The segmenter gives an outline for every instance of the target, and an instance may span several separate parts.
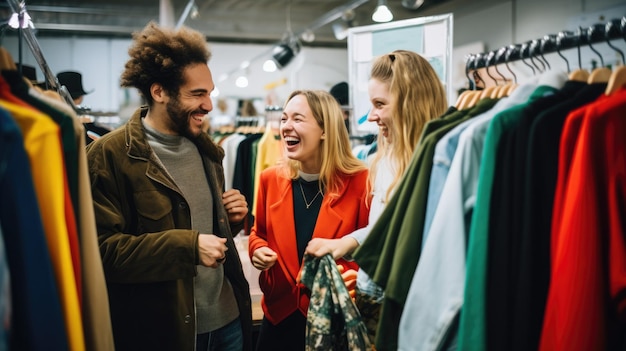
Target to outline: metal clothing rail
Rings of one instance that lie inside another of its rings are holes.
[[[49,67],[45,59],[34,33],[34,28],[31,23],[25,26],[23,25],[23,21],[28,18],[25,2],[16,0],[7,0],[7,2],[13,12],[17,14],[19,19],[19,24],[18,28],[19,36],[19,64],[21,67],[22,59],[22,38],[25,40],[44,75],[47,84],[51,88],[58,92],[65,101],[77,112],[81,114],[86,112],[76,106],[66,87],[59,84],[58,80]]]
[[[604,66],[602,56],[595,50],[591,44],[600,43],[606,43],[621,54],[623,65],[624,63],[624,54],[618,49],[611,45],[610,41],[621,38],[626,40],[626,16],[619,19],[614,19],[604,24],[595,24],[587,28],[579,27],[577,31],[562,31],[557,34],[549,34],[540,39],[531,40],[520,44],[513,44],[495,50],[477,54],[471,54],[466,57],[466,73],[469,79],[469,71],[518,60],[522,60],[526,65],[530,66],[524,59],[529,59],[536,68],[535,58],[540,65],[549,68],[549,64],[543,56],[550,53],[558,53],[561,57],[565,59],[561,51],[575,48],[578,49],[578,62],[580,66],[580,50],[581,46],[587,46],[599,56],[601,61],[602,66]],[[570,71],[569,62],[565,60],[567,64],[568,71]]]

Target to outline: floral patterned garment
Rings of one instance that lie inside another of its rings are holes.
[[[316,258],[308,255],[304,256],[304,265],[301,276],[301,283],[311,290],[310,304],[308,310],[305,343],[307,351],[320,350],[333,350],[340,351],[367,350],[372,348],[367,334],[367,330],[362,320],[358,310],[347,289],[335,262],[329,253],[321,258]]]

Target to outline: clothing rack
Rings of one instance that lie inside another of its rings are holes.
[[[34,33],[34,27],[30,21],[26,26],[22,25],[25,18],[30,18],[27,14],[26,5],[24,1],[12,0],[7,0],[7,2],[13,12],[17,14],[19,19],[20,24],[18,27],[19,38],[18,36],[18,46],[19,50],[18,69],[21,73],[22,53],[22,39],[24,39],[43,73],[48,86],[58,92],[63,99],[79,114],[81,115],[88,112],[88,109],[81,108],[75,105],[73,100],[69,92],[66,87],[59,84],[58,80],[49,67],[45,59]]]
[[[614,19],[604,24],[595,24],[587,28],[580,27],[575,32],[569,31],[562,31],[557,34],[550,34],[546,35],[542,38],[528,41],[520,44],[514,44],[503,47],[496,50],[475,54],[471,54],[466,57],[466,74],[469,80],[469,72],[475,70],[504,63],[507,64],[512,61],[521,60],[528,66],[531,66],[524,59],[529,59],[534,67],[538,67],[535,62],[536,58],[541,66],[550,66],[543,56],[550,53],[556,53],[564,58],[560,51],[574,48],[578,49],[578,60],[580,64],[580,46],[587,45],[602,59],[600,54],[595,50],[591,44],[602,43],[606,43],[621,54],[622,58],[622,62],[624,65],[624,54],[619,50],[610,44],[610,40],[622,38],[626,40],[626,16],[619,19]],[[567,64],[569,72],[569,62],[565,60]]]

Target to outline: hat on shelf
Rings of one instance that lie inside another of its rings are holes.
[[[69,71],[57,73],[57,78],[60,85],[65,86],[68,90],[72,98],[75,99],[79,97],[93,92],[93,90],[87,92],[83,89],[82,80],[82,76],[79,72]]]
[[[34,85],[38,86],[44,83],[46,83],[42,81],[38,81],[37,79],[37,75],[36,68],[32,66],[23,64],[22,63],[21,68],[22,76],[27,79]]]
[[[344,82],[340,82],[335,85],[331,88],[329,92],[337,101],[340,105],[344,108],[348,107],[349,103],[349,88],[348,83]]]

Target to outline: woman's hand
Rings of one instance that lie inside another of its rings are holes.
[[[348,269],[347,272],[343,266],[344,265],[338,265],[339,272],[341,273],[344,282],[351,298],[354,299],[356,294],[355,287],[356,289],[357,275],[357,271],[352,269]]]
[[[350,237],[343,237],[338,239],[332,239],[314,238],[309,241],[305,250],[305,253],[316,257],[321,257],[330,253],[334,260],[341,258],[347,254],[352,253],[358,246],[358,242],[354,239]]]
[[[277,259],[277,253],[268,247],[264,246],[259,248],[254,251],[253,256],[251,261],[254,267],[260,270],[266,270],[272,267],[275,263]]]

